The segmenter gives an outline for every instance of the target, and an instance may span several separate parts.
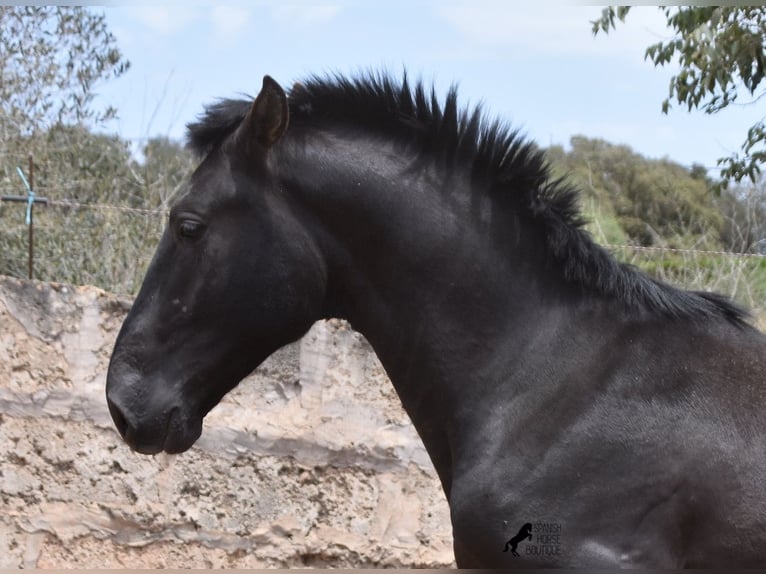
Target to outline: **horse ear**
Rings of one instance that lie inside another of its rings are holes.
[[[282,136],[287,129],[289,118],[289,111],[287,97],[281,86],[270,76],[266,75],[263,80],[262,88],[248,112],[243,124],[244,134],[248,142],[253,142],[263,151],[270,149]]]

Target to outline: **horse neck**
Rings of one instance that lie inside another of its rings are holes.
[[[281,172],[288,174],[284,185],[295,195],[306,224],[315,234],[329,263],[328,316],[344,318],[381,348],[401,346],[407,332],[418,331],[417,341],[422,341],[426,332],[451,328],[463,330],[509,319],[498,315],[498,308],[507,309],[502,315],[514,315],[520,292],[532,297],[540,278],[525,275],[540,266],[542,239],[522,230],[523,221],[497,209],[489,193],[471,190],[470,173],[457,170],[446,175],[429,162],[415,162],[388,143],[323,135],[319,146],[302,140],[281,155]],[[390,331],[395,333],[391,342],[386,340]]]
[[[315,234],[328,262],[329,278],[327,315],[346,319],[370,341],[425,442],[448,492],[444,474],[446,442],[443,429],[455,411],[455,402],[466,400],[459,387],[472,384],[496,350],[486,342],[507,338],[508,331],[525,325],[524,315],[535,308],[540,278],[527,273],[539,266],[541,240],[523,233],[521,220],[509,221],[509,214],[497,212],[488,193],[471,192],[469,175],[456,172],[446,177],[430,164],[414,167],[411,159],[399,157],[392,145],[324,137],[321,147],[303,143],[282,158],[282,172],[291,174],[285,184],[296,196],[307,224]]]

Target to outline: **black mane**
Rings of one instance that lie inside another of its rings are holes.
[[[748,313],[721,295],[680,290],[649,277],[632,266],[617,261],[585,232],[578,204],[579,190],[559,179],[553,179],[543,151],[501,121],[488,121],[479,105],[469,111],[458,107],[456,88],[450,88],[444,103],[440,103],[433,89],[427,92],[421,81],[411,86],[406,77],[399,83],[387,75],[370,73],[353,79],[338,75],[326,78],[315,76],[295,85],[289,95],[290,125],[299,127],[350,126],[401,141],[449,169],[457,165],[468,165],[474,175],[488,181],[493,192],[515,194],[523,208],[544,227],[549,249],[562,266],[566,280],[620,299],[626,304],[675,317],[724,317],[739,325],[747,319]],[[207,107],[198,121],[187,125],[189,147],[200,156],[206,155],[236,130],[253,101],[225,99]]]

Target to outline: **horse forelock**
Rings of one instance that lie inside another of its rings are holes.
[[[252,99],[221,99],[211,104],[206,106],[202,115],[194,122],[187,124],[187,147],[193,151],[198,157],[203,157],[216,147],[220,146],[223,141],[236,130],[245,117],[252,104]]]

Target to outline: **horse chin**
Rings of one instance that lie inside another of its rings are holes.
[[[190,449],[200,437],[202,432],[202,419],[194,417],[183,417],[176,411],[169,417],[164,435],[158,435],[149,439],[145,436],[140,438],[130,432],[123,437],[132,450],[138,453],[148,455],[154,455],[164,452],[170,454],[180,454]]]
[[[164,452],[168,454],[179,454],[188,450],[195,444],[201,433],[196,432],[192,434],[176,435],[169,435],[165,437],[164,442],[160,443],[128,443],[132,450],[138,453],[146,455],[155,455]]]
[[[202,418],[191,416],[185,417],[175,416],[170,418],[168,428],[162,448],[167,454],[178,454],[189,450],[199,438],[202,432]]]
[[[162,448],[163,451],[169,454],[180,454],[190,449],[194,445],[201,435],[201,426],[199,432],[190,433],[179,436],[175,435],[168,435]]]

